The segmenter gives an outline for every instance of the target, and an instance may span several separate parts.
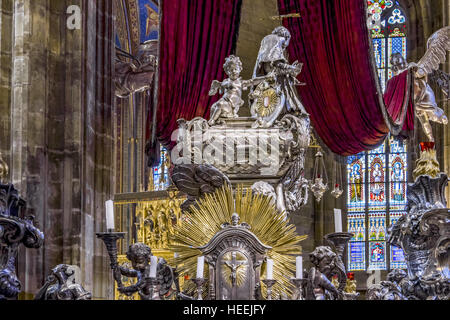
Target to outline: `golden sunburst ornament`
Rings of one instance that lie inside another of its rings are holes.
[[[178,273],[186,279],[195,278],[197,266],[197,258],[203,254],[198,248],[207,244],[222,228],[222,224],[231,222],[232,215],[236,212],[240,217],[240,221],[248,224],[252,233],[256,235],[263,244],[273,248],[268,251],[267,257],[274,260],[273,277],[277,282],[272,291],[277,294],[284,293],[290,297],[293,288],[290,279],[295,273],[295,256],[301,255],[301,247],[298,243],[308,237],[296,234],[295,226],[284,220],[284,216],[278,212],[270,197],[259,194],[253,194],[251,190],[238,187],[234,196],[231,188],[223,187],[210,194],[206,195],[197,201],[197,207],[191,206],[191,213],[188,219],[174,228],[170,250],[179,254],[169,263],[177,267]],[[243,266],[234,271],[231,270],[224,276],[237,285],[242,284],[243,278],[239,275],[245,275],[246,271]],[[191,295],[195,291],[195,285],[190,281],[186,281],[183,289]],[[225,259],[237,261],[242,260],[241,256],[232,257],[231,255]],[[265,279],[265,262],[261,269],[261,279]],[[208,268],[205,268],[205,278],[208,278]],[[263,293],[265,297],[265,286],[262,284]],[[236,278],[232,280],[233,274]]]
[[[280,102],[280,98],[277,94],[274,88],[269,88],[265,90],[258,96],[258,98],[256,102],[256,110],[258,115],[262,117],[266,117],[272,114],[274,111],[276,107]]]

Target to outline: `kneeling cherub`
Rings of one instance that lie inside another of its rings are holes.
[[[243,80],[239,77],[242,70],[242,63],[239,57],[231,55],[225,59],[224,70],[229,78],[228,78],[221,82],[214,80],[211,85],[209,95],[212,96],[218,93],[223,95],[218,101],[211,106],[211,114],[208,123],[211,127],[217,123],[223,123],[223,118],[237,118],[239,109],[244,103],[241,97],[242,95],[242,91],[247,89],[252,86],[254,86],[267,79],[274,78],[273,74],[248,80]]]

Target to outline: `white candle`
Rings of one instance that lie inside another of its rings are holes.
[[[112,200],[109,200],[105,202],[106,212],[106,226],[107,230],[114,230],[115,226],[114,219],[114,204]]]
[[[271,259],[267,259],[267,272],[266,276],[267,280],[273,280],[273,260]]]
[[[204,256],[200,256],[199,258],[198,256],[197,267],[197,274],[196,278],[199,279],[203,279],[204,267],[204,262],[205,258]]]
[[[334,209],[335,230],[336,234],[338,232],[342,232],[342,222],[341,209]]]
[[[174,258],[178,258],[179,256],[179,255],[176,251],[174,254]]]
[[[151,256],[150,267],[150,278],[156,278],[157,270],[158,258],[155,256]]]
[[[297,256],[296,259],[296,278],[298,279],[302,279],[303,277],[303,269],[302,260],[302,256]]]

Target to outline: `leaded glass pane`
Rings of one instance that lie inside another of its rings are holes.
[[[377,68],[380,69],[385,68],[386,62],[386,53],[385,51],[386,47],[385,43],[386,39],[384,38],[374,38],[373,41],[374,51]]]
[[[386,270],[387,266],[386,265],[386,242],[380,241],[370,241],[369,244],[369,265],[368,270]]]
[[[394,246],[391,245],[390,252],[390,269],[406,269],[406,264],[403,250],[401,248]],[[395,225],[400,217],[406,214],[406,212],[402,211],[398,212],[390,212],[390,226]]]
[[[348,207],[349,211],[360,211],[365,209],[365,159],[365,155],[361,156],[348,157],[347,172],[347,178],[349,183],[348,188]]]
[[[161,147],[160,152],[160,161],[157,167],[153,168],[153,191],[166,190],[170,184],[169,175],[169,171],[170,163],[169,154],[166,148]]]
[[[366,270],[365,259],[365,242],[350,242],[349,245],[348,253],[348,257],[349,265],[348,270],[351,271]]]
[[[389,154],[390,164],[389,170],[390,178],[390,210],[404,210],[407,202],[407,194],[406,196],[407,188],[406,178],[407,174],[407,167],[406,154]]]
[[[385,189],[385,172],[386,168],[385,161],[385,154],[372,154],[372,152],[368,155],[369,161],[369,210],[385,210],[386,206]],[[379,148],[379,151],[384,150]]]
[[[351,271],[361,270],[365,270],[366,266],[365,261],[365,212],[356,213],[348,214],[347,225],[348,223],[348,232],[353,233],[353,237],[350,241],[348,247],[348,270]]]

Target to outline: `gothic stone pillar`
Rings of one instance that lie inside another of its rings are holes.
[[[93,298],[106,298],[111,285],[103,247],[94,240],[95,231],[104,231],[103,202],[111,196],[112,158],[112,135],[111,124],[112,94],[111,87],[113,43],[113,16],[111,0],[15,0],[12,7],[13,27],[10,123],[11,139],[11,157],[9,161],[12,180],[28,203],[28,212],[36,215],[37,224],[46,235],[43,249],[26,252],[22,251],[19,256],[19,276],[23,284],[23,298],[30,298],[35,294],[52,267],[61,263],[80,265],[82,272],[82,281],[85,288],[93,293]],[[66,23],[68,16],[65,11],[69,5],[79,5],[82,13],[82,30],[69,30]],[[1,148],[7,148],[2,142]]]

